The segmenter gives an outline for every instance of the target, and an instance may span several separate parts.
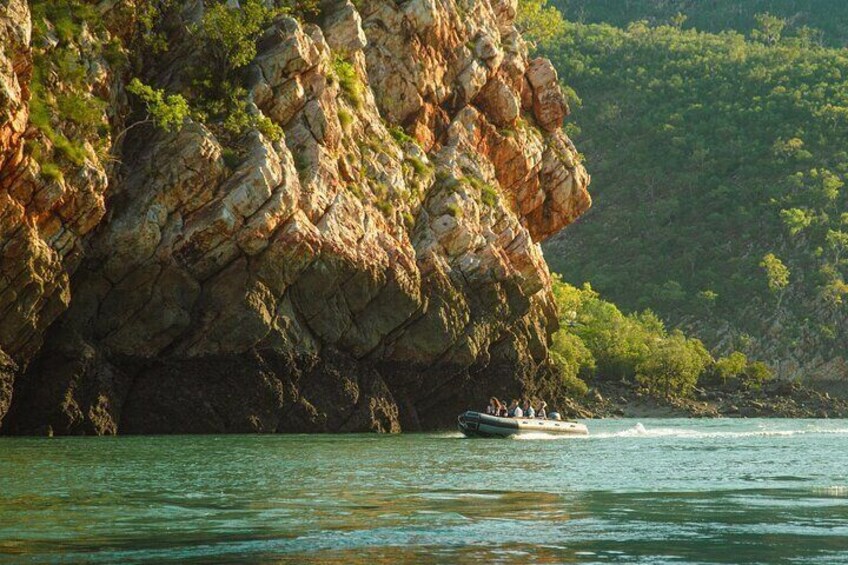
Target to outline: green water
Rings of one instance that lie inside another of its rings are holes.
[[[209,436],[29,439],[0,437],[0,562],[171,562],[397,563],[401,562],[494,563],[848,563],[848,421],[796,420],[589,420],[589,438],[469,440],[452,433],[387,436]]]

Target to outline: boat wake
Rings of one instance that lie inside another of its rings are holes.
[[[440,439],[463,439],[466,437],[461,432],[457,431],[455,432],[444,432],[436,434],[435,438],[436,437]]]
[[[590,435],[574,436],[535,431],[523,432],[509,436],[509,439],[522,441],[569,440],[578,437],[585,439],[638,438],[659,438],[722,439],[769,437],[787,437],[809,435],[848,435],[848,427],[827,427],[819,425],[813,425],[799,429],[771,429],[765,426],[758,429],[740,430],[702,430],[690,428],[666,427],[647,427],[640,422],[635,425],[623,430],[604,432],[592,432],[590,423]],[[445,432],[437,435],[441,438],[455,439],[465,437],[459,432]]]
[[[589,436],[581,436],[557,434],[542,432],[522,432],[522,433],[509,436],[509,439],[518,440],[564,440],[562,439],[570,440],[576,438],[585,438]]]
[[[822,434],[829,435],[835,434],[840,435],[848,435],[848,428],[811,427],[803,429],[786,430],[774,429],[763,429],[739,431],[710,431],[680,428],[646,428],[642,423],[638,423],[629,429],[611,432],[592,433],[589,437],[597,439],[610,438],[627,438],[634,437],[657,438],[661,437],[700,438],[734,438],[757,437],[788,437],[802,435]]]

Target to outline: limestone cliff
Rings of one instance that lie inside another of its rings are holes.
[[[242,136],[234,152],[206,125],[191,120],[172,134],[146,125],[124,129],[130,110],[123,87],[131,76],[92,54],[86,71],[90,91],[109,92],[98,136],[109,152],[89,151],[60,176],[44,174],[25,139],[33,139],[50,148],[57,140],[29,125],[30,14],[24,1],[9,0],[0,16],[2,39],[0,118],[0,424],[7,433],[83,433],[414,430],[450,423],[456,412],[493,394],[557,393],[547,366],[547,344],[556,322],[548,271],[538,244],[589,208],[588,176],[560,125],[568,110],[551,63],[528,58],[527,47],[513,25],[517,5],[510,0],[432,0],[327,2],[313,23],[278,17],[259,38],[246,83],[250,109],[284,128],[284,139],[275,141],[255,129]],[[167,88],[178,88],[184,68],[204,63],[178,47],[160,58],[144,57],[136,71]],[[201,2],[190,2],[172,27],[189,27],[205,9]],[[116,18],[100,34],[118,35],[127,21]],[[355,76],[339,78],[339,60]],[[109,3],[98,4],[104,19],[109,22]]]
[[[48,133],[33,128],[30,113],[30,87],[33,74],[32,33],[29,6],[22,0],[6,0],[0,8],[0,151],[0,424],[10,404],[16,370],[25,368],[42,344],[44,334],[51,323],[68,307],[71,295],[69,277],[81,258],[81,238],[96,226],[105,212],[103,195],[108,185],[105,169],[86,136],[80,133],[80,144],[85,144],[86,158],[80,157],[64,176],[43,166],[33,157],[45,148],[68,143],[64,135],[51,129]],[[96,89],[108,90],[111,77],[102,58],[94,54],[83,37],[79,51],[92,63],[86,86],[89,92]],[[109,123],[104,109],[97,118],[107,127]],[[53,75],[50,82],[58,87],[61,78]],[[67,123],[68,134],[75,128],[72,123]]]

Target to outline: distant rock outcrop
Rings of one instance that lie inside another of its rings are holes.
[[[429,0],[337,2],[324,5],[320,26],[282,17],[262,37],[251,69],[250,98],[255,108],[285,129],[285,140],[274,142],[255,130],[246,136],[235,162],[207,126],[191,122],[176,134],[135,127],[113,150],[121,159],[113,170],[90,158],[71,176],[47,181],[21,142],[27,127],[28,15],[25,3],[13,0],[1,17],[6,36],[0,67],[3,91],[0,131],[0,421],[5,432],[80,434],[176,432],[373,431],[430,428],[447,423],[470,402],[483,402],[487,394],[512,395],[551,386],[546,347],[556,323],[549,274],[538,243],[571,222],[590,206],[589,177],[560,125],[568,110],[554,69],[547,60],[528,60],[527,48],[513,25],[517,5],[509,0]],[[117,129],[124,86],[103,63],[96,88],[114,89],[111,125]],[[353,97],[333,72],[340,58],[353,68],[362,90]],[[175,76],[188,59],[169,61],[168,72]]]

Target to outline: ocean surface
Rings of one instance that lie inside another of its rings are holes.
[[[322,564],[423,563],[848,563],[848,420],[655,420],[585,421],[592,434],[587,438],[464,439],[457,433],[333,436],[173,436],[81,438],[0,438],[0,562],[19,563],[318,563]]]

